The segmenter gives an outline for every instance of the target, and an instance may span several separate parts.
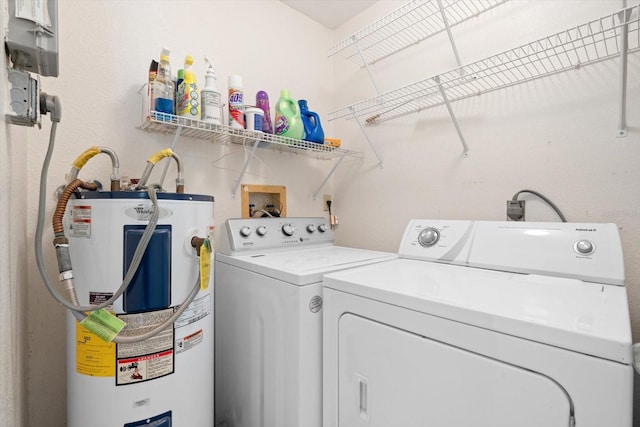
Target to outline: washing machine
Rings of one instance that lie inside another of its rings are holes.
[[[251,218],[227,220],[221,234],[221,245],[215,259],[215,386],[216,390],[215,409],[216,425],[228,427],[320,427],[322,423],[322,317],[324,309],[322,290],[322,277],[325,273],[342,270],[395,258],[395,254],[335,246],[333,232],[324,218]]]
[[[633,358],[628,304],[624,280],[623,254],[616,225],[600,224],[412,220],[407,227],[400,246],[398,259],[324,276],[323,379],[324,427],[382,426],[567,427],[632,427]]]

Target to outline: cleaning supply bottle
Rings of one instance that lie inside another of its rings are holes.
[[[291,98],[287,89],[281,89],[280,97],[275,108],[275,134],[295,139],[302,139],[304,133],[304,129],[298,106],[298,104]]]
[[[174,94],[175,100],[175,111],[179,110],[178,109],[177,106],[179,98],[178,93],[180,87],[184,79],[184,71],[182,68],[177,70],[177,76],[175,86],[175,96]]]
[[[180,85],[178,92],[177,115],[194,119],[200,119],[200,102],[195,75],[192,69],[193,59],[190,55],[187,55],[185,59],[183,82]]]
[[[273,128],[270,116],[270,108],[268,94],[264,91],[259,91],[256,95],[256,106],[261,109],[262,109],[264,113],[263,118],[262,131],[266,133],[273,134]]]
[[[159,63],[155,60],[152,60],[150,66],[149,70],[148,85],[147,93],[149,100],[148,106],[148,110],[150,111],[155,109],[154,83],[158,72]]]
[[[311,142],[322,144],[324,143],[324,132],[317,113],[309,111],[306,100],[299,100],[298,102],[304,129],[304,139]]]
[[[230,75],[228,79],[228,97],[229,119],[229,126],[238,129],[245,129],[244,118],[244,111],[243,88],[242,76],[237,75]]]
[[[160,63],[158,67],[158,71],[153,84],[154,110],[158,112],[169,114],[174,114],[174,87],[172,79],[171,68],[169,60],[170,50],[166,47],[164,47],[160,57]]]
[[[215,69],[206,56],[204,61],[209,65],[205,77],[205,85],[203,89],[201,89],[201,120],[211,123],[217,124],[221,124],[221,105],[222,107],[221,99],[221,95],[216,86],[216,78]]]

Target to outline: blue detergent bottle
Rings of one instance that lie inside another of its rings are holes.
[[[304,140],[316,143],[323,144],[324,142],[324,132],[322,128],[318,114],[309,110],[307,104],[307,100],[299,100],[298,102],[305,133]]]

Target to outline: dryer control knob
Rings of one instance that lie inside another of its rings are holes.
[[[240,230],[240,232],[241,236],[245,237],[249,237],[250,236],[252,231],[250,227],[248,226],[243,226]]]
[[[579,254],[586,255],[590,254],[594,252],[595,248],[594,244],[591,241],[587,240],[581,240],[577,242],[576,242],[574,246],[574,248]]]
[[[291,236],[293,235],[295,231],[295,227],[291,224],[286,224],[282,226],[282,232],[287,236]]]
[[[265,226],[260,226],[256,229],[256,233],[260,236],[264,236],[266,235],[268,230],[267,229]]]
[[[318,226],[318,230],[322,233],[326,232],[328,229],[327,225],[323,223]]]
[[[307,231],[312,234],[313,232],[314,234],[317,229],[316,226],[312,224],[311,224],[307,226]]]
[[[426,247],[430,247],[436,244],[440,238],[440,234],[438,230],[432,227],[429,227],[424,229],[419,233],[418,237],[418,241],[421,246]]]

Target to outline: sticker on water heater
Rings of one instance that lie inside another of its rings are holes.
[[[71,237],[91,237],[91,206],[78,205],[72,207],[71,216]]]
[[[149,221],[151,218],[154,211],[153,205],[149,204],[139,204],[135,206],[125,209],[125,215],[131,218],[141,221]],[[161,207],[159,209],[159,219],[167,218],[172,216],[173,212],[169,209]]]
[[[116,373],[116,386],[124,385],[151,380],[174,373],[174,325],[170,325],[155,336],[146,340],[133,343],[119,343],[116,347],[116,358],[117,362]],[[119,333],[123,336],[134,336],[147,332],[171,317],[173,308],[132,314],[119,314],[118,318],[126,322],[125,328]]]
[[[203,341],[203,330],[201,329],[191,334],[177,340],[176,343],[176,354],[184,352],[192,348]]]

